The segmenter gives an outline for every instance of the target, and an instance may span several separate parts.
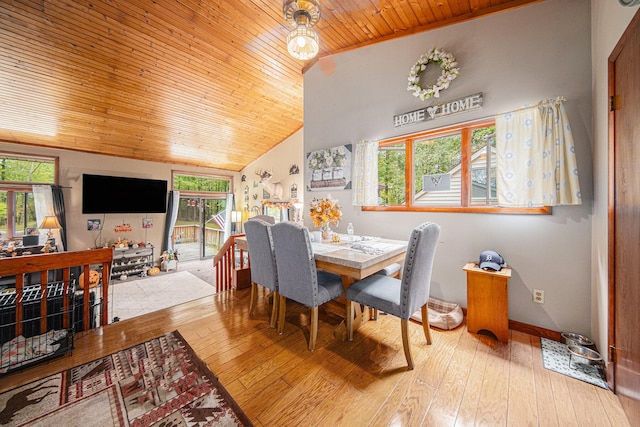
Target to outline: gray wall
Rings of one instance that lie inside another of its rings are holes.
[[[514,320],[554,330],[568,330],[590,334],[591,288],[591,211],[593,203],[592,162],[590,4],[582,0],[548,0],[511,11],[371,46],[320,60],[304,76],[304,136],[305,152],[356,142],[365,139],[376,140],[490,116],[547,98],[563,96],[576,142],[583,206],[555,207],[552,215],[528,215],[385,212],[363,212],[351,206],[351,190],[331,191],[343,206],[344,218],[339,228],[343,232],[348,222],[354,222],[356,233],[406,239],[414,226],[424,221],[434,221],[442,226],[432,283],[432,296],[466,305],[466,280],[462,267],[485,249],[494,249],[500,252],[514,270],[509,287],[509,317]],[[414,97],[406,89],[408,71],[420,55],[435,46],[448,50],[456,56],[462,73],[441,96],[437,102],[456,99],[480,91],[486,95],[483,109],[422,124],[394,129],[392,116],[430,105]],[[543,305],[532,303],[532,288],[544,290],[546,301]],[[305,192],[305,200],[325,196],[323,192]]]

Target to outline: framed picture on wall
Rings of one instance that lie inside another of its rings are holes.
[[[87,222],[87,230],[89,231],[100,230],[101,228],[101,220],[99,219],[89,219]]]
[[[305,182],[308,191],[321,191],[351,189],[351,168],[352,148],[351,144],[310,152],[306,154]]]

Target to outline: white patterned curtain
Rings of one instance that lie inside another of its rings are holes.
[[[582,204],[574,143],[563,102],[563,98],[542,101],[533,107],[527,107],[511,112],[502,114],[496,117],[497,186],[498,205],[506,207],[533,207]]]
[[[364,140],[355,145],[352,184],[353,182],[352,204],[355,206],[376,206],[378,203],[378,143]]]

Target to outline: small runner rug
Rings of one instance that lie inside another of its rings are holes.
[[[252,426],[251,422],[209,369],[195,354],[191,348],[178,332],[174,332],[85,364],[0,394],[0,425],[55,426],[75,425],[82,426]]]
[[[577,362],[578,358],[574,357],[572,363],[568,347],[566,344],[544,338],[541,338],[541,344],[543,364],[545,368],[565,375],[606,389],[608,388],[602,368]]]

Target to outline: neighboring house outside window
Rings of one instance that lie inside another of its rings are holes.
[[[550,213],[549,207],[535,208],[503,208],[497,205],[496,184],[496,166],[495,121],[491,119],[471,123],[467,123],[386,140],[379,142],[378,155],[378,174],[379,206],[363,207],[363,210],[482,212],[511,213]]]

